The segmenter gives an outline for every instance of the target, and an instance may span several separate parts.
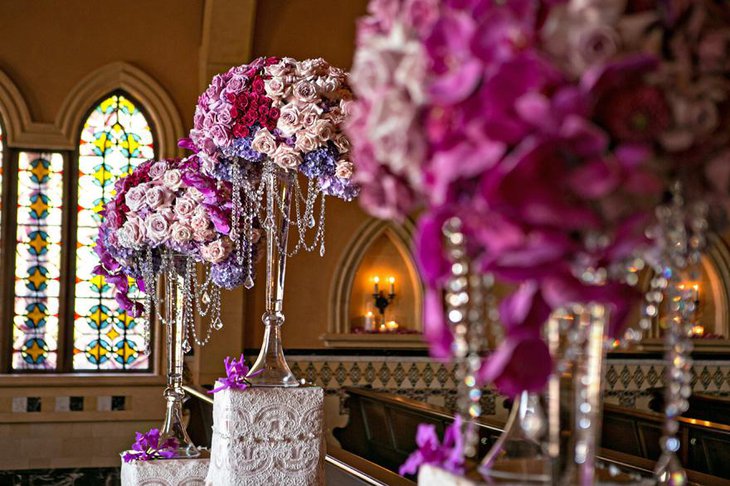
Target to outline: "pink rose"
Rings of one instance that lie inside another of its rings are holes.
[[[194,202],[199,203],[205,200],[205,195],[196,188],[190,187],[189,187],[187,192],[187,196],[194,201]]]
[[[201,254],[204,260],[213,263],[219,263],[225,260],[231,252],[232,248],[231,242],[226,238],[221,238],[201,248]]]
[[[293,87],[292,94],[296,100],[302,103],[312,103],[316,101],[318,96],[316,84],[303,80],[299,80]]]
[[[137,212],[145,203],[145,199],[146,191],[144,185],[133,187],[125,194],[125,202],[130,211]]]
[[[320,118],[321,113],[321,109],[317,108],[314,104],[310,104],[300,109],[300,122],[299,126],[308,129],[313,129],[316,123]]]
[[[306,77],[313,76],[319,76],[327,73],[329,69],[329,65],[324,59],[320,58],[313,59],[308,59],[299,63],[297,66],[297,70],[300,76]]]
[[[281,144],[277,149],[272,157],[274,162],[283,169],[294,170],[301,164],[302,160],[300,154],[291,147],[285,144]]]
[[[232,120],[230,113],[230,109],[232,108],[232,105],[226,103],[220,105],[216,110],[217,115],[216,116],[216,120],[218,124],[222,125],[227,128],[229,128],[231,124]]]
[[[338,178],[345,179],[351,179],[353,172],[353,164],[346,160],[339,160],[337,163],[335,173]]]
[[[331,76],[325,76],[317,78],[316,83],[319,89],[320,90],[325,93],[334,93],[341,85],[341,81],[337,77]]]
[[[235,94],[241,91],[245,87],[247,80],[244,76],[238,75],[234,75],[228,82],[226,89],[226,92],[231,92]]]
[[[210,130],[215,126],[216,118],[215,113],[211,112],[207,112],[209,113],[206,113],[203,119],[203,123],[202,124],[204,129],[209,130]]]
[[[265,81],[265,91],[267,96],[274,99],[281,98],[285,98],[288,94],[290,87],[279,77],[274,77]]]
[[[183,244],[188,242],[193,239],[193,232],[189,226],[176,222],[171,225],[170,231],[170,237],[172,241],[179,244]]]
[[[332,139],[335,146],[340,154],[344,154],[349,152],[351,148],[351,143],[349,138],[343,133],[337,133]]]
[[[252,140],[251,148],[256,151],[267,155],[271,157],[277,148],[277,142],[275,137],[265,128],[260,128]]]
[[[166,207],[170,205],[174,197],[174,196],[169,190],[162,186],[152,186],[147,188],[145,196],[145,200],[148,206],[152,209],[158,209]]]
[[[291,75],[294,71],[297,63],[294,59],[290,58],[282,58],[278,63],[265,67],[265,72],[269,75],[275,78],[282,78]]]
[[[168,168],[168,165],[166,161],[161,161],[155,163],[151,166],[149,171],[149,175],[153,180],[157,180],[161,179],[164,175]]]
[[[277,124],[277,128],[286,136],[290,136],[296,132],[300,125],[300,110],[296,104],[291,103],[282,107]]]
[[[222,124],[216,124],[210,129],[210,133],[214,143],[219,147],[226,147],[230,145],[232,140],[231,135],[227,129]]]
[[[191,196],[192,189],[188,191],[188,196],[184,196],[177,199],[175,205],[175,213],[180,220],[185,220],[191,217],[194,213],[199,204],[194,200]]]
[[[323,145],[334,137],[336,132],[335,128],[331,121],[324,119],[320,119],[315,123],[314,127],[314,131],[321,144]]]
[[[206,211],[202,207],[203,211],[200,211],[201,207],[198,207],[190,220],[190,225],[194,232],[199,232],[205,230],[209,228],[211,223]]]
[[[172,191],[177,191],[181,187],[182,181],[181,174],[180,170],[176,169],[171,169],[166,172],[163,177],[163,183],[166,187]]]
[[[145,222],[147,236],[151,243],[156,246],[162,243],[168,239],[170,234],[170,224],[167,218],[161,214],[157,213],[150,216]]]
[[[296,135],[295,149],[304,153],[309,152],[314,150],[320,146],[320,142],[317,136],[312,133],[312,132],[304,130],[299,130]]]
[[[122,226],[116,233],[118,241],[121,246],[126,248],[137,249],[141,247],[144,243],[146,235],[146,229],[141,218],[134,216],[130,216]]]

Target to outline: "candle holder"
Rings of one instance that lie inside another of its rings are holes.
[[[373,279],[374,283],[372,296],[374,300],[374,305],[378,310],[380,315],[378,324],[381,326],[385,326],[386,322],[385,317],[385,310],[393,301],[396,296],[395,289],[395,277],[388,277],[389,287],[389,292],[387,295],[379,288],[380,278],[377,276]]]

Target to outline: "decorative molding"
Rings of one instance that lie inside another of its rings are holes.
[[[7,135],[7,145],[11,147],[53,150],[74,150],[78,147],[79,128],[88,112],[102,97],[118,89],[122,89],[139,102],[149,117],[155,133],[158,157],[173,157],[183,153],[177,147],[177,141],[184,133],[181,118],[170,96],[156,80],[136,66],[125,62],[114,62],[98,69],[81,80],[68,94],[62,103],[54,123],[40,123],[32,120],[28,107],[20,92],[10,78],[0,70],[0,110]]]
[[[382,233],[390,239],[406,262],[410,273],[409,277],[412,282],[421,282],[410,247],[416,225],[408,218],[401,224],[394,224],[390,222],[371,218],[356,232],[355,236],[345,249],[337,265],[337,270],[333,278],[330,289],[328,332],[320,338],[336,346],[335,334],[349,334],[349,316],[350,298],[355,276],[362,260],[370,246]],[[416,295],[415,322],[420,323],[422,319],[423,288],[418,284],[415,289]],[[368,335],[362,335],[362,342],[367,341]]]

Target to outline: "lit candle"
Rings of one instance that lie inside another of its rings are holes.
[[[387,330],[390,332],[395,332],[398,328],[399,326],[397,322],[393,321],[388,321],[386,324]]]
[[[374,328],[374,316],[373,312],[370,311],[369,310],[365,316],[364,329],[368,331],[372,331]]]
[[[386,325],[385,324],[381,324],[379,327],[379,332],[381,332],[382,333],[387,331]]]
[[[390,292],[388,292],[392,295],[396,294],[395,293],[394,282],[395,284],[395,278],[391,276],[390,278],[389,276],[389,282],[390,286],[389,288]]]
[[[374,279],[374,293],[377,294],[379,293],[379,282],[380,280],[378,276],[375,276]]]

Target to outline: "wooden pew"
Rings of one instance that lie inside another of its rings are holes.
[[[347,426],[333,431],[335,437],[344,449],[395,472],[416,447],[415,440],[417,426],[421,423],[433,423],[440,435],[453,420],[453,414],[446,409],[392,394],[379,392],[367,388],[345,388],[349,396],[347,403],[350,410],[350,418]],[[650,477],[659,454],[659,441],[663,419],[660,415],[635,411],[611,405],[605,405],[603,437],[603,448],[600,452],[599,459],[624,471]],[[688,471],[692,483],[700,485],[730,485],[726,468],[730,467],[730,427],[687,419],[682,419],[682,438],[692,447],[684,447],[683,464],[695,471]],[[482,418],[477,421],[480,438],[481,457],[501,433],[503,424],[497,421]]]

